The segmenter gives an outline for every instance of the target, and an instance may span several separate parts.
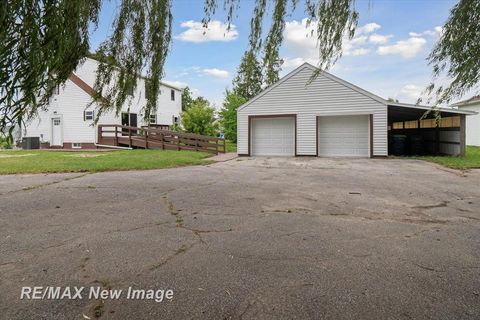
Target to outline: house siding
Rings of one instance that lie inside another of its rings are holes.
[[[97,129],[92,125],[94,121],[84,121],[84,110],[94,110],[99,106],[95,103],[90,105],[92,99],[90,95],[69,79],[64,86],[60,88],[59,94],[53,96],[50,103],[45,111],[40,111],[37,116],[26,125],[23,131],[23,136],[36,137],[41,137],[41,142],[51,142],[51,120],[54,116],[62,118],[63,143],[96,143]],[[170,90],[170,86],[160,85],[161,93],[158,97],[157,118],[157,124],[173,125],[173,117],[179,117],[181,110],[181,91],[175,89],[175,101],[171,101]],[[124,104],[121,112],[137,113],[138,121],[138,126],[149,124],[143,120],[143,116],[142,107],[146,105],[145,92],[145,81],[139,78],[137,87],[132,98]],[[98,64],[95,60],[87,59],[74,73],[92,88],[94,85],[96,69]],[[114,111],[103,113],[99,120],[98,124],[121,124],[121,117],[115,115]]]
[[[181,110],[181,91],[173,88],[167,85],[161,84],[160,89],[160,93],[157,100],[157,123],[164,125],[173,125],[173,116],[179,117]],[[137,82],[137,87],[132,98],[126,101],[125,105],[122,109],[123,112],[130,108],[130,112],[140,114],[142,107],[146,105],[147,101],[145,95],[145,81],[143,78],[139,78]],[[96,69],[98,65],[98,62],[92,59],[87,58],[82,66],[75,73],[80,78],[92,87],[94,85],[96,74]],[[172,88],[175,92],[175,100],[171,101],[171,92]],[[139,116],[139,122],[141,117]]]
[[[306,65],[296,71],[287,79],[266,93],[239,110],[237,114],[238,124],[238,136],[237,146],[239,154],[248,154],[248,115],[297,114],[297,155],[317,155],[317,116],[368,114],[373,114],[373,156],[386,156],[388,152],[387,139],[387,109],[386,105],[339,82],[324,75],[320,75],[313,82],[309,83],[313,70]]]
[[[479,114],[467,116],[466,119],[466,145],[480,146],[480,100],[478,104],[474,104],[466,106],[462,106],[458,109],[462,110],[466,110],[478,112]]]

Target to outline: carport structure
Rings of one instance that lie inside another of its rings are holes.
[[[424,106],[392,102],[388,102],[388,153],[394,155],[464,155],[466,146],[466,116],[471,115],[476,113],[469,111],[450,108],[444,108]],[[439,113],[440,118],[436,119],[436,113]]]

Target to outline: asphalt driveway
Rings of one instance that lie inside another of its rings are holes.
[[[443,169],[428,163],[410,160],[283,158],[242,158],[212,165],[162,170],[81,174],[0,176],[0,319],[94,319],[95,315],[105,319],[437,319],[480,319],[480,171],[472,171],[465,173]],[[173,289],[173,299],[157,302],[150,300],[108,299],[20,300],[22,286],[98,287],[109,289]]]

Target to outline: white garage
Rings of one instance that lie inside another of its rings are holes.
[[[353,115],[351,116],[330,116],[318,117],[318,152],[319,156],[334,157],[338,156],[359,157],[370,157],[369,138],[369,115]]]
[[[252,155],[279,156],[295,156],[295,117],[287,116],[282,117],[254,117],[250,118],[252,150]]]
[[[318,69],[306,62],[237,109],[237,151],[240,156],[299,156],[346,157],[388,157],[389,150],[403,150],[412,154],[419,150],[426,154],[433,143],[437,146],[434,153],[463,154],[465,149],[465,116],[473,112],[446,108],[436,108],[442,113],[442,117],[460,116],[458,128],[426,128],[420,119],[426,109],[431,111],[431,107],[399,103],[386,100],[337,77],[327,72],[322,72],[312,81],[312,76]],[[442,135],[442,131],[454,130],[458,137],[454,141],[446,140]],[[446,145],[453,145],[452,151],[448,151]],[[437,131],[441,131],[437,138],[434,137]],[[410,140],[399,139],[404,135]]]

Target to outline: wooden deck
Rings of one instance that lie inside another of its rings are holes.
[[[208,136],[164,130],[156,128],[145,127],[141,128],[118,125],[98,125],[98,144],[103,145],[125,147],[151,149],[178,150],[186,150],[207,152],[217,154],[226,152],[226,144],[224,139]]]

